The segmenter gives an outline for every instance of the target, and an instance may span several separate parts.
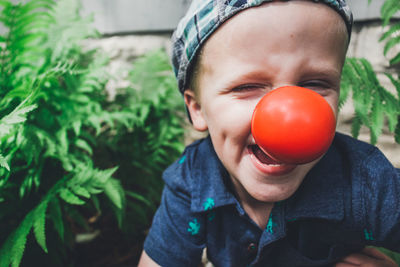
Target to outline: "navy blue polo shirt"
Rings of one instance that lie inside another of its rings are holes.
[[[199,266],[203,249],[207,248],[208,259],[216,266],[277,266],[281,267],[308,266],[330,266],[349,254],[360,250],[367,245],[381,246],[396,251],[400,251],[400,175],[380,151],[375,147],[347,136],[337,133],[331,147],[325,155],[307,175],[299,188],[289,199],[275,204],[265,229],[261,229],[248,216],[230,189],[231,185],[228,174],[214,151],[210,138],[198,141],[187,147],[182,156],[163,173],[165,184],[161,204],[154,217],[152,226],[146,239],[144,246],[146,253],[161,266]]]

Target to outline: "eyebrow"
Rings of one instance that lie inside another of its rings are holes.
[[[309,78],[317,77],[315,78],[322,77],[328,79],[333,82],[337,81],[340,85],[341,71],[334,68],[322,68],[324,67],[317,68],[309,67],[305,66],[305,70],[303,74],[302,73],[302,77]]]
[[[270,78],[270,75],[268,75],[268,72],[255,70],[253,71],[245,72],[238,75],[236,75],[232,74],[226,77],[228,79],[224,79],[221,83],[221,88],[226,89],[240,85],[241,81],[246,81],[256,83],[263,83]]]

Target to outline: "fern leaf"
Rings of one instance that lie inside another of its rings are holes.
[[[33,182],[33,177],[31,175],[27,175],[24,179],[20,187],[19,193],[21,198],[23,198],[27,192],[29,192],[31,190]]]
[[[33,110],[38,106],[35,105],[29,105],[31,106],[23,107],[19,106],[12,112],[6,116],[2,118],[0,122],[3,126],[0,130],[0,134],[3,135],[7,134],[9,131],[9,126],[19,123],[24,122],[26,119],[27,113],[28,113]]]
[[[8,163],[6,159],[3,155],[0,154],[0,166],[7,169],[9,172],[10,170],[10,168]]]
[[[72,123],[72,127],[76,136],[79,136],[80,134],[82,123],[80,120],[77,120]]]
[[[381,16],[383,20],[383,24],[384,26],[388,25],[388,24],[390,20],[396,12],[400,10],[400,2],[397,0],[386,0],[382,6],[381,9]]]
[[[148,206],[151,206],[152,205],[150,201],[143,196],[137,193],[130,191],[126,190],[125,193],[126,195],[142,202]]]
[[[89,155],[92,155],[93,153],[93,151],[89,144],[84,140],[82,139],[78,139],[75,141],[75,145],[80,148],[87,152],[88,152]]]
[[[370,133],[371,139],[370,139],[372,144],[376,144],[379,137],[382,131],[384,119],[383,118],[383,112],[381,102],[379,98],[375,98],[372,106],[371,113],[371,128]]]
[[[25,121],[28,113],[35,109],[38,106],[34,105],[25,106],[26,103],[32,98],[32,94],[29,96],[18,106],[9,114],[4,117],[0,120],[0,137],[9,134],[14,125]]]
[[[113,167],[115,168],[106,169],[108,170],[98,171],[98,173],[96,179],[97,180],[104,184],[105,183],[107,182],[115,172],[118,168],[119,167]]]
[[[388,41],[386,43],[384,47],[384,55],[386,56],[389,50],[394,47],[400,43],[400,36],[398,36],[393,38],[392,38]]]
[[[73,192],[77,195],[87,198],[90,198],[91,195],[90,194],[86,189],[78,185],[75,186],[71,188]]]
[[[51,22],[51,18],[52,19],[49,15],[50,14],[42,13],[35,13],[23,19],[19,17],[20,20],[13,26],[13,30],[17,32],[28,32],[33,29],[43,29],[48,26]]]
[[[343,69],[342,87],[352,91],[355,112],[355,116],[352,127],[352,133],[354,137],[358,137],[362,125],[368,126],[370,133],[371,143],[375,144],[383,129],[385,116],[388,118],[389,126],[389,130],[393,131],[398,122],[397,121],[397,117],[400,113],[399,100],[391,93],[384,88],[380,83],[370,63],[365,59],[359,59],[351,58],[346,60],[346,63]],[[397,89],[396,83],[398,83],[394,77],[387,75]]]
[[[48,202],[47,201],[43,201],[35,210],[34,214],[33,215],[33,228],[35,237],[38,243],[47,254],[48,252],[46,244],[45,231],[46,212],[48,204]]]
[[[11,261],[11,266],[14,267],[18,267],[20,263],[25,249],[27,238],[28,235],[32,227],[32,213],[29,213],[25,218],[24,220],[15,232],[15,234],[12,239],[12,245],[10,253],[12,258]]]
[[[85,201],[82,200],[73,193],[67,188],[62,188],[59,193],[59,196],[66,202],[73,205],[81,205],[85,204]]]
[[[397,92],[397,96],[399,100],[400,98],[400,80],[395,79],[391,74],[387,73],[384,74],[390,79],[391,83],[395,86]]]
[[[393,25],[385,32],[384,33],[380,38],[379,41],[382,41],[393,36],[393,37],[397,35],[400,30],[400,23],[397,23]]]
[[[394,65],[398,63],[400,63],[400,53],[398,53],[395,57],[391,58],[389,62],[390,65]]]
[[[400,114],[400,109],[399,100],[396,99],[394,95],[387,91],[383,89],[380,93],[383,97],[383,103],[384,101],[383,107],[384,111],[383,111],[387,117],[389,130],[390,132],[394,132],[396,126],[399,121],[398,120],[398,114]]]
[[[5,267],[10,265],[14,267],[18,267],[21,261],[25,248],[28,235],[33,225],[34,215],[41,206],[46,200],[40,204],[34,209],[29,212],[25,217],[21,223],[16,229],[6,240],[1,248],[0,253],[0,266]]]
[[[51,9],[54,5],[54,1],[50,0],[33,0],[29,2],[28,2],[20,8],[19,13],[19,15],[23,15],[39,9]]]
[[[60,205],[58,198],[53,198],[49,203],[49,216],[52,221],[53,221],[54,227],[58,233],[62,241],[63,240],[64,242],[64,225],[62,217],[62,213]]]
[[[68,154],[69,146],[69,142],[67,137],[67,133],[66,129],[61,129],[56,135],[59,146],[59,150],[61,154]]]
[[[121,185],[119,181],[115,179],[109,179],[106,183],[104,187],[104,192],[106,195],[110,200],[118,209],[122,209],[122,204],[124,196],[123,195],[124,190],[123,190]]]

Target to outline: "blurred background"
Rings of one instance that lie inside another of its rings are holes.
[[[161,172],[180,155],[185,145],[202,135],[191,130],[169,61],[171,47],[170,38],[173,30],[189,5],[191,0],[57,0],[0,0],[0,255],[0,266],[120,266],[135,266],[140,256],[143,242],[158,204],[163,185]],[[338,130],[378,146],[396,167],[400,169],[400,36],[400,8],[398,0],[348,0],[356,18],[343,77]]]

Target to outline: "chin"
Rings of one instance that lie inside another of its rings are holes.
[[[251,197],[260,202],[268,203],[272,203],[281,201],[285,200],[289,198],[294,194],[298,187],[299,186],[291,186],[288,189],[285,185],[283,189],[281,185],[275,186],[277,185],[272,185],[267,187],[275,187],[273,188],[266,188],[266,189],[262,191],[258,189],[254,192],[249,192],[251,196]]]

